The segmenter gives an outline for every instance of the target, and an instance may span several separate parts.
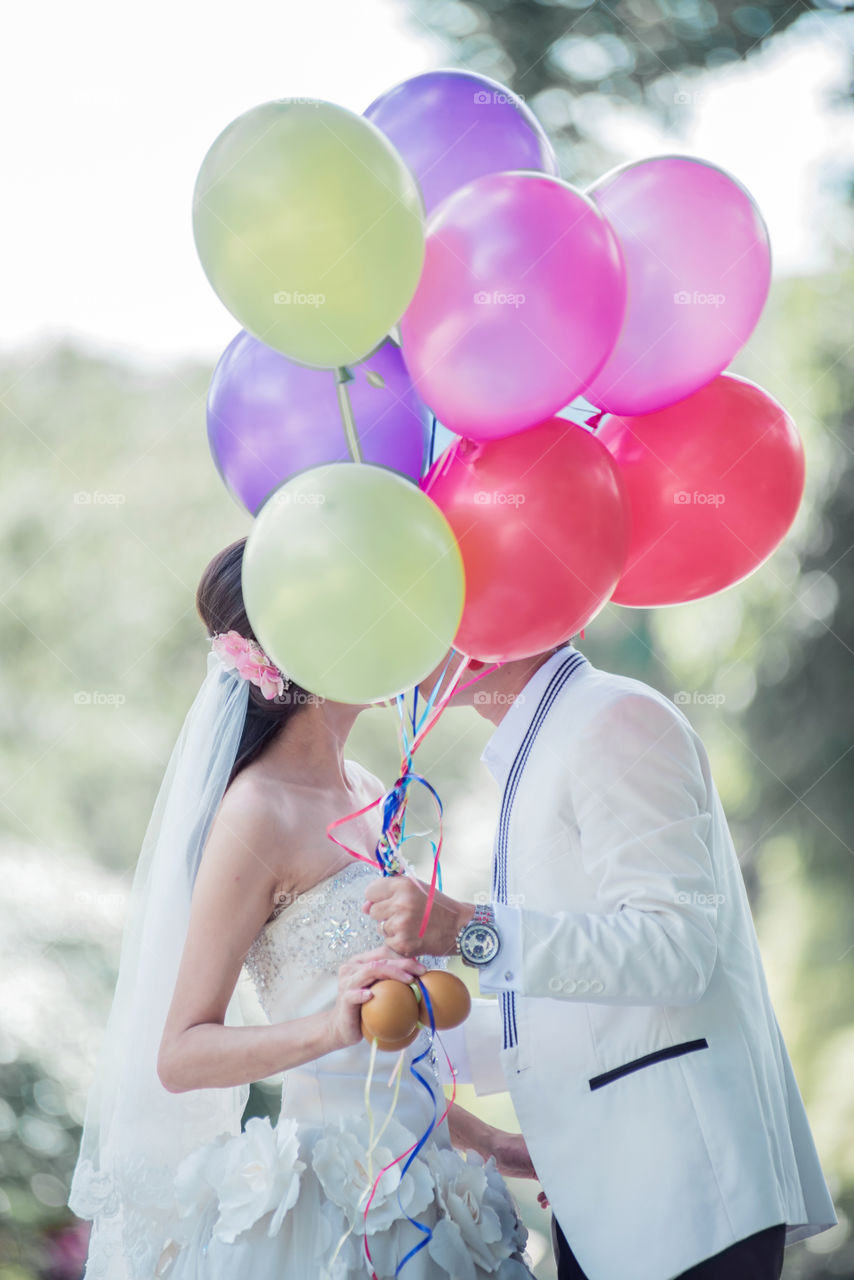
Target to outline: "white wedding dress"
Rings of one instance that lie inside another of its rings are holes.
[[[425,1030],[407,1050],[394,1114],[371,1153],[368,1149],[391,1105],[394,1091],[387,1083],[398,1054],[378,1051],[370,1093],[370,1117],[365,1095],[371,1048],[365,1040],[284,1073],[280,1119],[274,1127],[268,1119],[250,1118],[240,1136],[223,1137],[193,1153],[175,1171],[175,1191],[182,1213],[179,1237],[162,1256],[157,1275],[177,1280],[349,1280],[359,1277],[393,1278],[400,1263],[431,1231],[430,1239],[398,1271],[403,1280],[531,1280],[524,1250],[527,1234],[494,1161],[452,1149],[446,1120],[434,1130],[402,1178],[403,1159],[383,1176],[365,1218],[367,1195],[380,1170],[417,1142],[433,1117],[433,1097],[440,1117],[447,1100],[428,1056],[418,1067],[429,1088],[420,1085],[408,1066],[429,1044]],[[335,1005],[338,967],[346,957],[380,946],[382,939],[373,921],[361,911],[367,878],[379,874],[371,865],[356,861],[280,910],[260,931],[244,961],[269,1021],[291,1020]],[[365,1255],[366,1232],[372,1263]]]

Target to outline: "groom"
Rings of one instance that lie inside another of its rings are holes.
[[[424,937],[418,938],[426,887],[410,876],[379,879],[367,888],[365,906],[399,954],[458,954],[477,968],[480,992],[497,994],[502,1027],[500,1063],[539,1180],[551,1207],[559,1280],[778,1280],[785,1245],[827,1229],[837,1221],[770,999],[740,868],[702,742],[683,713],[663,694],[637,680],[596,668],[570,642],[553,651],[506,663],[459,696],[497,726],[482,757],[503,791],[494,855],[491,904],[479,908],[438,893]]]

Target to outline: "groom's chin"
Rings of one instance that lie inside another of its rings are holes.
[[[445,658],[418,686],[419,697],[429,699],[444,671],[445,677],[436,697],[441,697],[465,655],[455,654],[449,663]],[[468,658],[466,666],[457,683],[462,686],[479,673],[488,664],[478,659]],[[468,703],[470,690],[455,695],[449,701],[448,706],[460,706]]]

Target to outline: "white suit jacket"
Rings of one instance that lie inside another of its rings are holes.
[[[480,972],[480,991],[499,993],[499,1001],[475,1001],[501,1017],[500,1065],[543,1189],[579,1263],[591,1280],[668,1280],[757,1230],[785,1221],[788,1245],[837,1223],[801,1098],[771,1002],[741,872],[702,741],[675,703],[638,680],[597,669],[569,643],[539,669],[499,725],[483,756],[504,790],[494,855],[493,900],[503,948]],[[490,1073],[471,1045],[474,1084]]]

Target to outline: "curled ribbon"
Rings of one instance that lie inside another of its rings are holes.
[[[414,691],[411,711],[407,716],[404,696],[399,694],[396,700],[400,723],[401,767],[398,779],[388,791],[357,811],[331,822],[326,829],[329,838],[352,856],[371,865],[378,865],[384,875],[413,874],[404,857],[402,847],[411,836],[406,834],[406,812],[411,785],[416,783],[425,789],[435,805],[437,817],[436,840],[432,841],[433,859],[429,889],[418,936],[424,937],[437,889],[441,890],[441,865],[443,806],[435,787],[413,769],[413,755],[438,721],[451,699],[500,665],[486,667],[464,683],[459,684],[470,660],[462,655],[445,691],[439,693],[455,651],[451,650],[438,680],[419,715],[418,710],[418,689]],[[400,1182],[435,1128],[443,1123],[456,1097],[456,1081],[452,1071],[452,1094],[440,1119],[433,1089],[418,1068],[424,1059],[435,1052],[436,1031],[432,1005],[428,994],[422,986],[421,994],[429,1016],[429,1043],[425,1050],[410,1061],[410,1073],[431,1096],[433,1117],[423,1134],[414,1144],[382,1169],[375,1179],[364,1210],[365,1226],[364,1247],[373,1280],[377,1280],[372,1264],[367,1231],[367,1216],[383,1175],[402,1160],[406,1161],[401,1171],[397,1195],[401,1212],[425,1237],[405,1255],[396,1268],[396,1276],[410,1259],[428,1244],[433,1231],[406,1213],[400,1200]],[[382,818],[381,833],[372,859],[351,848],[333,834],[336,829],[380,806]],[[397,1067],[397,1084],[394,1099],[379,1134],[369,1139],[368,1160],[370,1177],[371,1155],[395,1108],[402,1073],[399,1069],[406,1051],[401,1051]],[[374,1040],[365,1092],[365,1105],[373,1134],[373,1115],[370,1104],[370,1089],[377,1047]],[[350,1233],[351,1229],[339,1241],[333,1260]]]
[[[418,1065],[433,1052],[437,1037],[432,1003],[426,989],[421,987],[421,996],[427,1008],[429,1019],[429,1043],[423,1052],[415,1057],[410,1064],[410,1072],[430,1096],[433,1109],[433,1117],[421,1137],[394,1160],[381,1169],[375,1180],[364,1211],[365,1226],[364,1243],[366,1257],[371,1270],[371,1280],[378,1280],[374,1270],[368,1241],[367,1216],[372,1202],[384,1174],[402,1160],[407,1160],[401,1170],[397,1193],[398,1202],[401,1212],[414,1227],[425,1237],[411,1249],[396,1266],[395,1276],[399,1275],[405,1264],[431,1241],[433,1233],[432,1228],[420,1223],[406,1212],[400,1200],[400,1185],[409,1168],[435,1128],[444,1122],[456,1098],[456,1078],[451,1068],[452,1092],[443,1112],[439,1118],[435,1093],[427,1080],[418,1069]],[[440,1045],[450,1066],[450,1060],[440,1039]]]

